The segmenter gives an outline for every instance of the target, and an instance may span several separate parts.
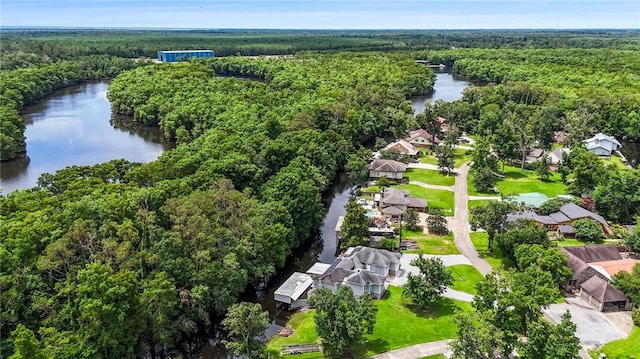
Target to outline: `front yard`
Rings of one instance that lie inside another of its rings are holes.
[[[460,291],[475,295],[476,293],[477,295],[476,284],[485,278],[474,266],[470,265],[462,265],[456,265],[447,267],[452,273],[453,278],[454,282],[451,288]]]
[[[545,194],[550,198],[554,197],[558,195],[567,193],[567,187],[562,181],[561,176],[554,171],[548,181],[544,181],[540,180],[536,172],[531,170],[522,170],[518,167],[505,166],[504,178],[499,178],[495,185],[502,195],[518,194],[523,193],[537,192]],[[480,193],[476,191],[473,182],[473,177],[470,173],[468,177],[468,189],[469,195],[485,195],[488,193]],[[490,191],[489,195],[496,195]]]
[[[454,157],[455,163],[454,165],[456,169],[461,166],[465,163],[471,161],[471,155],[467,155],[467,150],[458,148],[454,148]],[[435,152],[428,152],[431,154],[427,154],[423,151],[420,160],[421,163],[437,165],[438,161],[437,157],[433,153]]]
[[[600,353],[606,354],[606,359],[628,359],[635,355],[638,359],[640,356],[640,327],[635,326],[628,338],[614,341],[608,343],[599,349],[590,353],[593,358],[597,358]]]
[[[408,253],[417,253],[441,255],[454,254],[460,254],[454,243],[453,234],[443,235],[426,234],[421,229],[411,230],[403,228],[402,237],[405,240],[415,240],[419,249],[405,251]]]
[[[484,259],[495,269],[499,269],[503,267],[503,257],[499,250],[496,247],[494,242],[494,248],[492,253],[487,252],[488,244],[488,236],[486,232],[470,232],[470,238],[479,255]]]
[[[410,192],[410,196],[424,198],[427,202],[428,207],[437,207],[442,208],[446,216],[452,216],[454,212],[454,195],[453,191],[430,189],[411,184],[404,184],[395,186],[397,188],[408,190]]]
[[[453,174],[447,176],[443,174],[438,171],[416,168],[408,168],[405,173],[405,177],[411,181],[418,181],[426,184],[448,186],[453,186],[455,181],[455,175]]]
[[[471,311],[471,304],[446,298],[442,298],[429,309],[424,311],[412,304],[409,300],[402,297],[402,288],[391,286],[384,299],[375,301],[378,308],[377,319],[373,334],[367,336],[367,343],[362,348],[354,348],[353,353],[355,357],[365,357],[416,344],[454,338],[457,329],[453,323],[453,318],[458,311]],[[296,332],[289,338],[276,337],[268,343],[268,348],[278,348],[282,345],[319,342],[313,322],[313,311],[309,312],[293,314],[290,324]],[[312,354],[286,356],[297,359],[323,357],[318,353]]]

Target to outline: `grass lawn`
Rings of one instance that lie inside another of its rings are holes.
[[[472,209],[473,208],[487,203],[489,201],[487,200],[469,200],[468,203],[468,209]],[[500,198],[498,197],[497,197],[496,200]]]
[[[417,240],[418,249],[405,251],[408,253],[418,253],[442,255],[451,254],[460,254],[454,243],[453,234],[445,235],[425,234],[421,229],[411,230],[404,228],[402,233],[403,239],[413,240]]]
[[[442,174],[438,171],[415,168],[408,168],[404,175],[411,181],[418,181],[427,184],[447,186],[453,186],[455,181],[455,175],[446,176]]]
[[[612,165],[618,168],[624,170],[629,168],[622,162],[622,161],[620,157],[616,156],[611,156],[610,158],[602,157],[601,158],[605,166]]]
[[[417,185],[406,184],[396,186],[396,188],[409,190],[411,196],[418,197],[426,199],[429,207],[434,207],[432,206],[440,207],[444,212],[446,216],[452,216],[454,212],[454,195],[453,191],[429,189],[421,187]]]
[[[377,186],[368,186],[370,187],[365,187],[361,188],[361,192],[366,193],[376,193],[380,192],[380,188]]]
[[[417,358],[420,359],[447,359],[445,358],[447,357],[442,354],[433,354],[435,355],[431,355],[423,357]]]
[[[538,177],[535,171],[527,170],[522,171],[519,167],[506,166],[504,174],[505,178],[501,178],[496,182],[496,186],[501,194],[505,195],[525,193],[535,192],[539,192],[544,194],[551,198],[561,194],[567,194],[567,186],[562,182],[561,177],[558,173],[553,173],[549,180],[545,181],[541,181]],[[468,176],[468,190],[470,195],[482,195],[475,190],[473,185],[472,176]],[[496,193],[490,192],[489,194],[493,195]]]
[[[456,169],[465,163],[471,161],[471,155],[466,154],[467,150],[458,148],[454,148],[454,158],[455,162],[454,165]],[[421,164],[422,163],[436,165],[438,164],[438,160],[434,155],[430,155],[424,154],[420,159]]]
[[[605,353],[608,359],[627,359],[634,355],[640,358],[640,327],[635,326],[628,338],[615,341],[608,343],[599,349],[590,353],[593,358],[597,358],[598,354]]]
[[[494,269],[498,269],[503,267],[503,257],[498,248],[495,248],[495,242],[494,244],[494,248],[492,253],[488,253],[487,249],[488,245],[488,236],[486,232],[471,232],[470,235],[471,240],[479,255],[489,263]]]
[[[477,294],[476,288],[476,284],[485,277],[474,267],[470,265],[455,265],[453,266],[447,267],[452,273],[454,281],[451,287],[453,289],[471,294]]]
[[[367,336],[367,342],[363,348],[357,348],[353,353],[355,357],[365,357],[399,348],[421,343],[454,338],[457,329],[453,323],[453,318],[458,311],[468,311],[472,309],[471,304],[446,298],[442,298],[429,309],[424,311],[416,307],[408,300],[401,296],[402,288],[391,286],[388,290],[384,299],[375,301],[378,311],[373,334]],[[274,338],[268,344],[268,348],[278,348],[282,345],[305,343],[313,343],[319,340],[315,331],[315,326],[313,322],[313,312],[294,314],[289,323],[295,332],[290,338]],[[287,356],[288,358],[303,359],[318,358],[323,357],[318,353],[311,353],[302,355]]]

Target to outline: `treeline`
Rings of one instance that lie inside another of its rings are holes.
[[[72,85],[94,79],[113,77],[123,70],[132,68],[139,64],[130,60],[104,56],[90,56],[72,61],[64,61],[46,64],[36,62],[33,66],[11,70],[0,71],[0,141],[1,145],[0,152],[0,161],[8,160],[20,155],[26,151],[24,132],[25,126],[24,121],[20,114],[23,107],[34,103],[54,91]]]
[[[415,124],[406,95],[429,91],[433,83],[433,73],[406,56],[342,54],[332,56],[305,56],[275,60],[226,59],[178,64],[152,65],[126,71],[114,79],[108,93],[116,112],[133,114],[135,120],[160,127],[169,138],[176,138],[179,145],[148,165],[116,160],[90,167],[71,167],[41,177],[35,189],[15,191],[0,199],[1,314],[2,355],[28,353],[32,357],[57,357],[118,358],[139,356],[145,346],[154,357],[214,323],[249,285],[256,285],[273,275],[284,263],[286,256],[320,225],[323,213],[321,193],[344,166],[348,156],[360,143],[391,131],[401,134]],[[236,73],[265,79],[257,82],[216,77],[216,73]]]
[[[27,66],[32,63],[70,59],[91,55],[108,55],[128,58],[149,57],[156,58],[156,50],[212,48],[218,56],[242,55],[246,56],[288,54],[310,51],[325,52],[354,51],[385,51],[389,52],[462,48],[611,48],[638,50],[640,43],[637,30],[585,30],[579,31],[501,30],[469,30],[355,31],[235,30],[194,30],[190,31],[176,30],[130,30],[60,29],[42,30],[6,29],[0,32],[0,40],[3,44],[0,54],[0,59],[5,69]]]
[[[536,140],[543,148],[549,148],[555,131],[565,129],[569,145],[579,142],[597,132],[604,132],[622,139],[640,140],[640,81],[640,54],[636,51],[604,49],[547,49],[519,50],[462,49],[458,50],[432,51],[428,54],[433,61],[452,65],[455,73],[488,85],[468,87],[462,100],[452,104],[441,104],[443,112],[468,132],[489,135],[498,133],[507,119],[509,123],[502,128],[503,132],[525,132],[525,138],[520,140],[533,144]],[[422,58],[426,53],[417,52],[412,55],[416,58]]]

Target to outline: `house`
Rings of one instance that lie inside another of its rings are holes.
[[[561,164],[563,157],[564,153],[569,153],[569,149],[565,148],[557,148],[547,154],[547,157],[551,165],[557,165]]]
[[[436,136],[431,134],[423,129],[419,129],[410,132],[408,136],[404,139],[415,147],[429,147],[433,145],[439,145],[442,141]]]
[[[384,177],[389,179],[402,180],[407,169],[407,165],[401,162],[393,160],[379,159],[375,159],[368,165],[369,175],[369,179],[378,179]]]
[[[450,130],[450,125],[445,122],[447,122],[446,118],[439,116],[436,119],[440,125],[440,129],[442,133],[447,132]]]
[[[538,148],[535,148],[531,149],[527,156],[525,158],[525,162],[528,163],[532,163],[536,162],[542,158],[544,153],[544,150]]]
[[[612,152],[616,151],[620,149],[622,145],[613,136],[609,136],[601,133],[597,133],[596,135],[589,139],[583,141],[588,151],[600,156],[611,156]]]
[[[627,297],[609,283],[614,274],[622,270],[630,271],[633,266],[640,261],[629,259],[623,259],[615,245],[606,245],[594,245],[558,248],[567,257],[568,265],[572,272],[572,277],[567,286],[571,288],[579,289],[582,297],[601,311],[608,310],[629,309],[631,305]]]
[[[406,155],[412,158],[416,157],[419,151],[420,150],[403,138],[401,139],[390,143],[379,151],[382,152],[387,151],[393,149],[404,155]]]
[[[400,254],[381,249],[358,246],[356,247],[351,247],[345,252],[343,256],[337,258],[325,273],[319,276],[314,279],[314,288],[327,288],[335,291],[345,285],[350,286],[356,296],[368,294],[375,298],[381,298],[384,294],[388,286],[387,277],[395,275],[399,269],[399,264]]]
[[[552,213],[547,216],[538,214],[532,211],[525,211],[507,215],[507,222],[514,222],[520,219],[525,219],[532,220],[550,231],[558,231],[560,226],[562,226],[562,232],[570,233],[574,232],[571,226],[576,219],[589,218],[599,223],[607,235],[611,235],[612,231],[603,217],[597,214],[587,210],[572,202],[564,205],[556,212]]]
[[[427,202],[425,199],[409,196],[409,191],[391,187],[383,188],[381,199],[379,204],[381,213],[392,219],[400,219],[407,209],[411,208],[419,212],[425,212],[427,206]]]

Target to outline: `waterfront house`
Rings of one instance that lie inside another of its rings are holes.
[[[403,189],[399,189],[391,187],[383,188],[381,199],[379,204],[381,213],[390,218],[393,219],[399,220],[406,211],[407,209],[411,208],[419,212],[425,212],[427,206],[427,202],[425,199],[409,196],[409,191]]]
[[[532,211],[526,211],[510,214],[507,217],[507,221],[514,222],[520,219],[527,219],[532,220],[550,231],[561,231],[561,233],[574,233],[572,224],[576,219],[588,218],[593,220],[600,224],[605,234],[610,235],[612,232],[605,219],[601,216],[585,209],[573,203],[569,203],[564,205],[556,212],[547,215],[540,215]],[[559,226],[563,226],[561,230]]]
[[[379,151],[383,152],[391,150],[397,150],[401,154],[408,156],[411,158],[416,158],[418,154],[419,149],[405,139],[401,139],[390,143]]]
[[[384,294],[388,286],[387,277],[395,275],[399,269],[399,264],[400,254],[381,249],[360,246],[348,248],[342,256],[338,257],[325,273],[319,276],[314,279],[314,288],[327,288],[335,291],[345,285],[350,286],[356,296],[368,294],[377,299],[381,298]]]
[[[609,136],[601,133],[598,133],[591,138],[583,141],[588,151],[600,156],[610,156],[615,151],[619,150],[623,146],[613,136]]]
[[[423,129],[416,129],[418,130],[411,131],[405,140],[416,147],[429,147],[435,145],[439,145],[442,141],[436,136],[431,134]]]
[[[403,163],[394,160],[380,159],[375,159],[370,163],[368,167],[369,173],[369,179],[376,180],[385,177],[389,179],[398,181],[402,180],[407,169],[407,165]]]

